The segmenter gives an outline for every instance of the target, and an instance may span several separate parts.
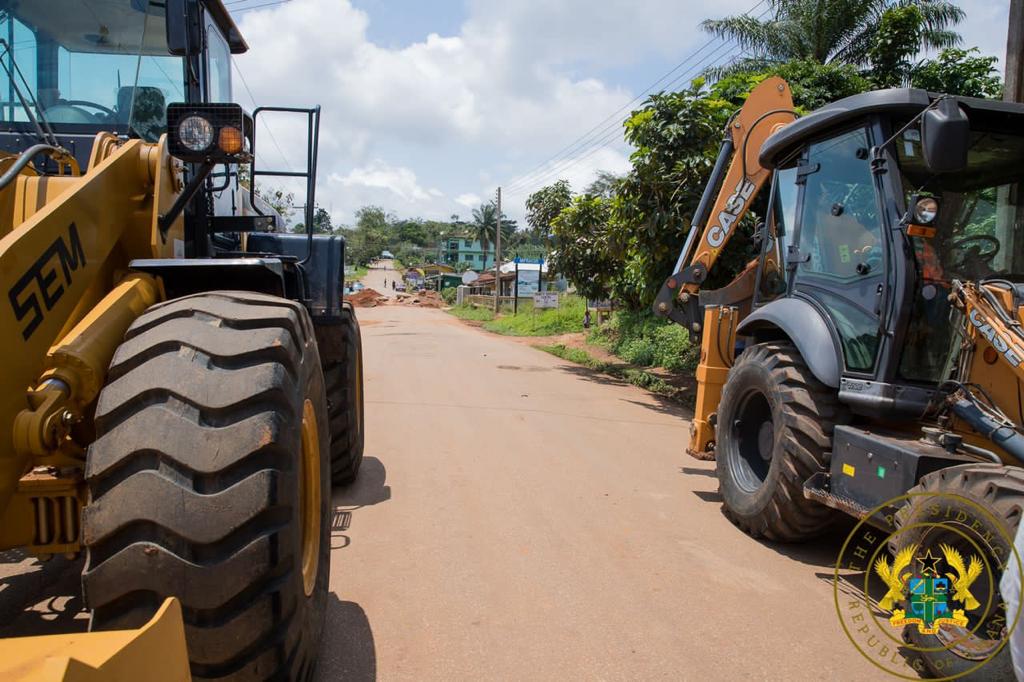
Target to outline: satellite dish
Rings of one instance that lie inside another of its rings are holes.
[[[463,284],[469,284],[477,280],[479,277],[478,273],[470,270],[465,272],[462,277]]]

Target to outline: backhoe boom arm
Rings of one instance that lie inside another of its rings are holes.
[[[765,80],[754,89],[739,112],[730,119],[716,163],[692,222],[690,231],[676,264],[675,271],[664,283],[654,302],[654,313],[683,325],[695,334],[701,332],[701,315],[697,298],[702,284],[735,231],[736,227],[770,175],[770,171],[759,164],[758,154],[763,142],[775,131],[795,119],[791,93],[788,84],[782,78],[772,77]],[[709,201],[717,189],[717,196],[712,206]]]

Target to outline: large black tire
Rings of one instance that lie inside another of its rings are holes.
[[[896,535],[891,547],[894,552],[907,545],[919,544],[918,556],[931,550],[933,556],[944,557],[939,545],[945,543],[957,548],[965,558],[977,554],[977,549],[960,535],[943,527],[955,528],[970,537],[984,552],[983,562],[994,569],[995,591],[990,608],[985,609],[988,594],[993,585],[989,582],[988,571],[983,571],[969,589],[982,604],[975,611],[966,610],[969,629],[981,623],[977,636],[968,643],[976,648],[969,655],[982,656],[988,647],[994,652],[1013,623],[1014,614],[1004,614],[998,585],[1001,574],[996,568],[1013,560],[1011,548],[1024,507],[1024,472],[1020,468],[978,463],[950,467],[925,476],[910,493],[939,493],[962,497],[990,513],[984,514],[971,504],[953,497],[917,496],[895,514],[898,529],[921,523]],[[904,628],[904,640],[915,647],[937,649],[933,651],[914,651],[912,655],[919,657],[932,673],[940,677],[959,676],[978,665],[979,660],[964,657],[957,645],[944,651],[949,631],[934,635],[922,635],[915,625]],[[1007,644],[992,659],[963,679],[1014,680],[1010,648]],[[944,563],[943,573],[950,569]]]
[[[288,300],[246,292],[217,292],[188,296],[155,306],[135,320],[114,357],[96,411],[97,440],[89,449],[86,473],[91,500],[83,512],[87,561],[82,580],[94,630],[131,628],[143,625],[167,596],[175,596],[182,602],[192,675],[199,678],[266,679],[309,679],[313,673],[325,614],[329,561],[329,440],[324,385],[313,327],[304,307]]]
[[[331,444],[330,448],[332,481],[336,485],[344,485],[352,482],[356,477],[363,458],[364,438],[363,382],[361,335],[354,308],[350,303],[344,301],[342,309],[342,322],[339,327],[337,338],[340,354],[338,360],[325,365]]]
[[[820,534],[837,518],[834,511],[804,497],[802,487],[807,479],[826,468],[826,453],[830,451],[834,425],[844,415],[834,392],[816,379],[793,346],[779,341],[754,345],[745,349],[730,370],[723,390],[717,417],[716,464],[725,514],[740,528],[755,538],[789,542],[804,541]]]

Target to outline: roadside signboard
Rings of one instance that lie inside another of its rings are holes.
[[[534,308],[558,308],[559,298],[558,292],[538,292],[533,294],[533,302]]]

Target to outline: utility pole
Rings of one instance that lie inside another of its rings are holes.
[[[1005,63],[1003,100],[1007,102],[1024,103],[1024,0],[1010,0],[1006,54]],[[1003,243],[1004,254],[998,257],[995,261],[998,266],[1009,267],[1014,258],[1019,258],[1024,250],[1024,246],[1018,232],[1018,227],[1024,220],[1024,210],[1018,207],[1020,189],[1004,187],[998,190],[997,199],[997,216],[996,235]]]
[[[1004,101],[1013,102],[1024,102],[1024,0],[1010,0],[1009,20],[1004,80]]]
[[[495,285],[494,308],[494,313],[498,315],[500,304],[500,293],[501,287],[500,274],[501,252],[501,189],[500,185],[497,189],[496,233],[495,240]]]

